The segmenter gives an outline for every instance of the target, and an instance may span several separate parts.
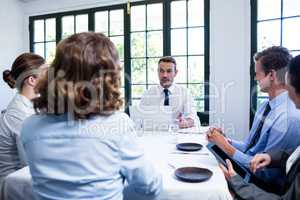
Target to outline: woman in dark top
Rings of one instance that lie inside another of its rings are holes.
[[[251,168],[254,172],[259,169],[265,167],[281,167],[287,173],[287,177],[283,188],[282,195],[278,195],[271,193],[265,191],[256,186],[256,185],[244,182],[242,178],[235,172],[229,160],[226,160],[227,164],[227,168],[221,165],[222,170],[228,182],[229,187],[235,199],[240,200],[300,200],[300,145],[295,151],[291,152],[286,151],[268,152],[264,154],[257,154],[251,162]],[[294,58],[290,61],[288,72],[286,75],[287,88],[289,93],[290,98],[292,99],[298,109],[300,108],[300,54]],[[294,138],[296,139],[300,139],[300,138]]]

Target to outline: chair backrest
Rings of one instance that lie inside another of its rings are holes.
[[[209,124],[209,114],[207,113],[201,112],[197,112],[197,114],[201,124],[201,126],[208,126]]]

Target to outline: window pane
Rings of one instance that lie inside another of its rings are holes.
[[[114,11],[110,11],[110,31],[109,35],[123,35],[123,10],[112,10]]]
[[[76,33],[85,32],[89,31],[88,30],[88,15],[86,14],[84,15],[77,15],[76,18]]]
[[[124,83],[124,82],[125,78],[128,78],[126,77],[128,76],[125,77],[124,74],[124,62],[120,62],[121,68],[121,85],[123,88],[125,84]]]
[[[171,26],[172,28],[179,27],[186,27],[186,1],[174,1],[172,2],[171,3]]]
[[[283,10],[283,15],[284,17],[291,16],[295,16],[300,15],[300,1],[298,0],[284,0],[283,3],[284,1]]]
[[[174,29],[176,30],[171,30],[171,54],[174,55],[186,55],[187,51],[187,42],[186,33],[186,29]]]
[[[70,35],[74,34],[74,16],[66,16],[62,18],[62,38],[65,38],[69,36]]]
[[[115,37],[110,37],[111,41],[115,44],[116,48],[117,48],[120,59],[120,60],[124,60],[124,37],[122,36],[117,36]]]
[[[141,98],[143,94],[146,90],[146,86],[144,85],[132,85],[132,97],[135,98]]]
[[[300,50],[300,28],[299,30],[300,24],[300,17],[298,18],[294,18],[284,19],[283,22],[283,34],[282,36],[283,46],[289,49],[290,50]]]
[[[132,84],[146,84],[146,60],[144,59],[132,59],[131,62],[131,76]]]
[[[140,102],[140,99],[132,99],[132,105],[134,106],[138,106]]]
[[[195,100],[196,108],[197,111],[204,111],[204,100]]]
[[[43,57],[45,57],[44,52],[44,43],[36,43],[38,44],[34,44],[34,53],[35,53]]]
[[[203,0],[189,0],[188,3],[188,26],[204,26],[204,4]]]
[[[205,85],[201,84],[189,84],[188,87],[194,98],[204,98],[204,88],[203,86]]]
[[[46,22],[46,41],[55,41],[56,39],[56,22],[55,18],[51,18],[53,19],[47,19]]]
[[[46,59],[47,63],[51,63],[53,60],[55,56],[56,44],[56,42],[49,42],[47,43],[46,44]]]
[[[105,33],[103,34],[108,35],[108,12],[106,11],[102,11],[104,12],[96,12],[95,15],[95,32]]]
[[[131,36],[131,49],[132,57],[145,57],[146,54],[145,49],[145,33],[143,32],[141,33],[132,33]]]
[[[145,21],[146,23],[145,16],[145,6],[143,5],[139,5],[141,6],[133,6],[131,9],[131,31],[141,31],[145,30]]]
[[[280,20],[272,20],[274,21],[259,22],[257,26],[257,43],[258,51],[262,51],[261,50],[274,45],[280,46]]]
[[[279,18],[280,18],[281,14],[281,0],[258,0],[257,4],[258,8],[258,20],[268,19]]]
[[[204,28],[189,28],[188,31],[188,54],[204,54]]]
[[[204,56],[192,56],[188,57],[188,64],[189,82],[192,83],[200,83],[204,82]]]
[[[151,84],[158,84],[159,82],[157,68],[158,70],[158,64],[159,58],[152,58],[147,60],[148,68],[148,83]]]
[[[147,29],[150,30],[157,29],[162,29],[162,23],[163,19],[162,14],[162,4],[151,4],[147,6]],[[135,19],[134,17],[133,19]]]
[[[153,32],[148,32],[147,37],[147,56],[152,57],[158,57],[163,55],[163,36],[162,31],[151,31]]]
[[[34,42],[39,42],[44,41],[44,20],[38,20],[34,21]]]
[[[186,57],[175,57],[177,65],[177,68],[178,72],[175,78],[175,82],[178,83],[187,83],[187,61]]]

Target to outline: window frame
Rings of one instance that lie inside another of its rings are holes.
[[[48,14],[33,16],[29,16],[29,30],[30,52],[34,52],[34,20],[45,20],[49,18],[55,18],[56,22],[56,45],[62,38],[62,17],[70,15],[77,16],[75,15],[88,14],[88,30],[91,31],[95,30],[95,13],[101,11],[107,11],[119,9],[124,9],[124,16],[123,20],[124,28],[124,72],[126,76],[124,76],[125,98],[125,109],[131,104],[132,97],[131,84],[131,53],[130,44],[131,40],[130,35],[131,32],[130,27],[130,16],[127,12],[127,8],[128,4],[118,4],[85,9],[71,11],[59,12]],[[204,107],[205,121],[208,122],[209,120],[209,77],[210,73],[209,60],[209,46],[210,48],[209,41],[209,15],[210,5],[209,0],[203,0],[204,6]],[[181,0],[148,0],[144,1],[133,2],[129,4],[133,6],[150,4],[157,3],[162,3],[163,15],[163,30],[162,32],[164,40],[163,41],[163,56],[171,55],[171,1],[179,1]],[[77,19],[75,17],[74,21]],[[185,55],[188,56],[189,54]]]

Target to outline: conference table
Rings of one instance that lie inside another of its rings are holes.
[[[207,140],[206,142],[204,131],[189,131],[188,129],[183,132],[165,131],[167,132],[155,131],[141,131],[137,132],[137,141],[144,149],[146,158],[150,161],[158,172],[162,175],[163,183],[163,188],[161,194],[154,199],[165,200],[233,200],[229,192],[225,178],[215,158],[206,148]],[[7,176],[2,185],[3,200],[34,200],[31,184],[31,178],[29,168],[25,167]],[[181,167],[197,167],[206,168],[212,171],[213,175],[207,180],[203,182],[195,183],[184,182],[178,179],[174,174],[175,169]],[[194,152],[183,152],[176,149],[176,144],[183,142],[194,142],[202,144],[203,148],[201,150]],[[134,199],[143,200],[150,199],[135,193],[127,187],[124,191],[124,199],[132,200]]]

